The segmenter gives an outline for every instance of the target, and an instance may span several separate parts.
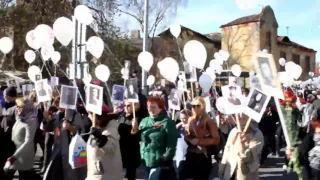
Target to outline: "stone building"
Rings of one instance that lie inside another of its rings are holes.
[[[242,67],[244,71],[250,71],[251,69],[250,61],[253,54],[262,49],[266,49],[273,54],[275,62],[279,71],[283,71],[285,69],[279,65],[278,61],[281,56],[288,61],[293,61],[297,64],[301,65],[303,71],[301,79],[306,79],[308,76],[308,72],[315,70],[316,54],[315,50],[308,48],[290,40],[288,36],[278,36],[278,24],[274,12],[270,6],[266,6],[260,13],[244,17],[242,17],[221,26],[222,38],[221,45],[223,50],[227,50],[231,54],[230,59],[230,64],[239,63]]]

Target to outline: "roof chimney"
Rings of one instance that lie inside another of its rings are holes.
[[[140,39],[141,38],[140,35],[140,30],[132,30],[131,33],[131,38],[134,39]]]

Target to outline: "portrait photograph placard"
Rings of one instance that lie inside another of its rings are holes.
[[[53,87],[60,85],[59,84],[59,77],[54,77],[53,75],[50,79],[50,86]]]
[[[130,102],[134,102],[132,103],[139,102],[138,89],[138,80],[135,78],[131,78],[133,79],[129,79],[127,85],[125,93],[125,96],[129,103]]]
[[[35,76],[35,80],[38,81],[42,79],[42,74],[36,74]]]
[[[92,84],[88,84],[86,92],[86,107],[87,111],[100,115],[101,115],[102,111],[103,97],[103,87],[96,85]]]
[[[196,68],[192,66],[187,62],[185,62],[187,61],[183,62],[184,66],[184,70],[187,82],[196,82],[197,80],[197,75]]]
[[[77,97],[77,92],[78,88],[75,86],[70,86],[62,85],[61,88],[61,95],[59,107],[66,109],[71,109],[75,110],[76,109]]]
[[[33,84],[23,84],[22,87],[22,92],[24,99],[28,99],[30,94],[33,90],[34,88]]]
[[[123,69],[122,76],[123,79],[128,80],[129,79],[130,67],[131,62],[129,60],[125,60],[125,64]]]
[[[259,79],[260,85],[263,91],[265,92],[269,92],[275,97],[280,99],[284,99],[284,97],[280,81],[277,74],[278,74],[275,62],[272,54],[255,54],[254,57],[254,64],[255,70]]]
[[[176,89],[172,89],[170,93],[168,103],[169,109],[178,110],[178,112],[181,108],[181,91],[180,91]]]
[[[40,80],[35,82],[35,88],[37,96],[38,102],[52,101],[51,100],[51,95],[49,91],[49,87],[48,80],[46,79],[42,79]]]
[[[186,93],[187,89],[187,85],[186,76],[184,71],[179,71],[177,86],[177,89],[181,91],[185,91]]]
[[[125,97],[124,98],[125,94],[126,88],[125,86],[117,85],[113,85],[112,92],[112,103],[115,104],[121,103],[121,105],[124,101]]]
[[[241,87],[236,85],[227,85],[221,87],[223,98],[225,99],[226,103],[225,102],[226,110],[226,114],[234,114],[243,112],[243,109],[244,99],[242,95]]]
[[[15,87],[18,93],[22,92],[21,91],[21,89],[19,83],[17,79],[10,79],[6,81],[7,86],[10,87]]]
[[[251,90],[248,96],[248,100],[246,105],[245,107],[244,114],[245,114],[250,117],[254,120],[259,123],[261,120],[261,119],[270,100],[271,96],[268,96],[267,94],[260,90],[256,88],[255,88]]]

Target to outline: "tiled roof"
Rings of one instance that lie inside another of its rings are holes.
[[[256,14],[243,17],[237,19],[226,24],[220,26],[220,28],[231,26],[243,24],[245,24],[253,22],[259,22],[262,16],[266,10],[271,10],[273,9],[269,6],[265,6],[259,14]]]
[[[220,26],[220,28],[231,26],[237,25],[250,23],[253,22],[259,22],[260,20],[260,16],[261,18],[262,13],[258,14],[256,14],[243,17],[237,19],[226,24]]]
[[[191,32],[196,35],[204,39],[205,40],[215,44],[217,47],[220,46],[221,46],[221,38],[220,40],[212,39],[212,38],[202,34],[198,32],[188,28],[184,26],[180,25],[181,27],[181,31],[184,32],[182,31],[187,31]],[[170,32],[170,28],[167,29],[159,34],[157,35],[161,37],[166,36],[172,36]]]
[[[219,32],[214,32],[212,33],[206,34],[207,37],[215,41],[220,42],[221,42],[222,36],[223,35]]]
[[[302,45],[290,40],[287,36],[278,36],[277,38],[278,44],[287,45],[303,49],[311,51],[316,52],[314,49],[308,48]]]

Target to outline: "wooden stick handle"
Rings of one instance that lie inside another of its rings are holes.
[[[91,115],[93,116],[92,119],[92,127],[96,127],[96,114],[94,113]]]
[[[134,120],[136,117],[136,113],[134,112],[136,112],[135,107],[135,103],[132,102],[132,108],[133,116]]]
[[[251,123],[252,119],[250,116],[247,122],[243,132],[246,133]]]
[[[242,132],[241,128],[238,114],[235,114],[237,127],[240,132]]]

